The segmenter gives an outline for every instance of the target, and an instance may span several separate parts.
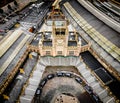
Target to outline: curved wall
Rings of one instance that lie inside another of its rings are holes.
[[[120,33],[120,23],[117,22],[106,15],[100,11],[99,11],[93,7],[93,5],[88,4],[86,1],[82,0],[77,0],[78,2],[90,12],[94,15],[99,19],[109,26],[110,27],[114,29],[115,30]]]

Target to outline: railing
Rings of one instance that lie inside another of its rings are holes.
[[[28,51],[31,52],[35,52],[39,53],[39,47],[38,46],[28,45]]]
[[[90,48],[90,44],[88,44],[86,45],[81,47],[81,53],[89,50]]]

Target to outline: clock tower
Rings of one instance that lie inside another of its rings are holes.
[[[53,24],[53,29],[52,27],[53,31],[53,49],[54,53],[53,54],[54,56],[59,55],[67,56],[65,55],[67,55],[67,51],[68,39],[68,35],[69,31],[68,33],[67,21],[66,20],[62,20],[60,21],[54,21]]]

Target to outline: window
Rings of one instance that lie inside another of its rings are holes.
[[[74,51],[69,51],[69,55],[74,55]]]
[[[57,51],[58,56],[59,55],[62,55],[62,51]]]
[[[50,55],[50,51],[46,51],[46,55]]]

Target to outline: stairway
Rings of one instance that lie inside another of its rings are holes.
[[[25,91],[24,95],[20,96],[20,103],[31,103],[34,97],[35,92],[38,87],[40,81],[45,68],[46,67],[42,65],[38,62],[36,66],[34,71],[33,72],[32,76],[30,77],[29,82],[26,88],[25,87]]]
[[[110,96],[107,90],[103,88],[99,82],[100,81],[97,81],[96,77],[92,75],[90,69],[88,69],[84,63],[80,58],[81,57],[62,57],[58,56],[60,57],[41,57],[38,63],[37,63],[35,71],[34,71],[32,76],[29,80],[29,83],[25,90],[25,94],[24,95],[20,97],[20,103],[31,103],[32,100],[34,96],[36,90],[38,86],[41,79],[41,78],[46,66],[75,66],[86,81],[87,82],[89,86],[91,86],[93,90],[99,97],[104,103],[114,103],[115,101],[114,97]]]

